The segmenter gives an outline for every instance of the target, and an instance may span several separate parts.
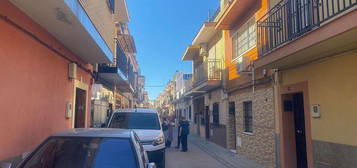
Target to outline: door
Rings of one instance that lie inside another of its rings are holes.
[[[296,93],[298,94],[293,94],[293,105],[295,133],[296,150],[296,154],[297,168],[307,168],[307,159],[306,144],[305,125],[304,105],[303,98],[303,93]]]
[[[86,91],[78,88],[76,88],[75,108],[74,128],[83,128],[85,127],[86,107]]]
[[[228,135],[233,136],[229,138],[232,140],[232,144],[235,145],[230,147],[235,150],[236,150],[236,128],[235,111],[235,102],[233,101],[234,102],[229,102],[229,123],[230,121],[229,126],[231,127],[230,132],[230,134]]]
[[[210,119],[209,110],[209,106],[205,106],[205,117],[204,115],[205,121],[205,135],[206,139],[209,139],[210,137]]]

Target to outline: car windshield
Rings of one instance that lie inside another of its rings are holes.
[[[21,167],[24,168],[104,168],[134,168],[138,167],[134,153],[134,150],[129,140],[130,139],[108,138],[63,138],[58,137],[48,139]]]
[[[115,113],[109,125],[110,128],[114,128],[133,129],[150,129],[159,130],[160,128],[160,124],[156,113]]]

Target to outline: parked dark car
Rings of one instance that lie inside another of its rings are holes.
[[[155,163],[148,163],[147,155],[139,141],[138,137],[135,132],[129,130],[117,129],[74,129],[57,133],[49,137],[23,160],[17,167],[20,168],[97,168],[156,168]]]

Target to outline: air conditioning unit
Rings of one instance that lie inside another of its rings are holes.
[[[68,67],[68,78],[71,79],[76,79],[77,77],[77,64],[75,63],[70,63]]]
[[[204,56],[208,55],[208,48],[207,44],[201,44],[201,46],[199,54],[200,56]]]
[[[236,69],[238,73],[251,72],[251,68],[252,68],[250,59],[246,56],[242,56],[242,61],[237,63]]]
[[[221,91],[221,96],[222,94],[221,99],[224,100],[228,99],[228,94],[223,91],[223,88]]]

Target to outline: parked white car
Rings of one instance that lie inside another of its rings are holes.
[[[165,138],[162,129],[160,119],[157,112],[151,109],[142,109],[138,108],[136,109],[123,109],[115,111],[112,115],[108,123],[108,128],[113,128],[130,129],[135,131],[139,138],[141,143],[146,151],[149,158],[150,162],[155,162],[159,168],[165,168]]]

